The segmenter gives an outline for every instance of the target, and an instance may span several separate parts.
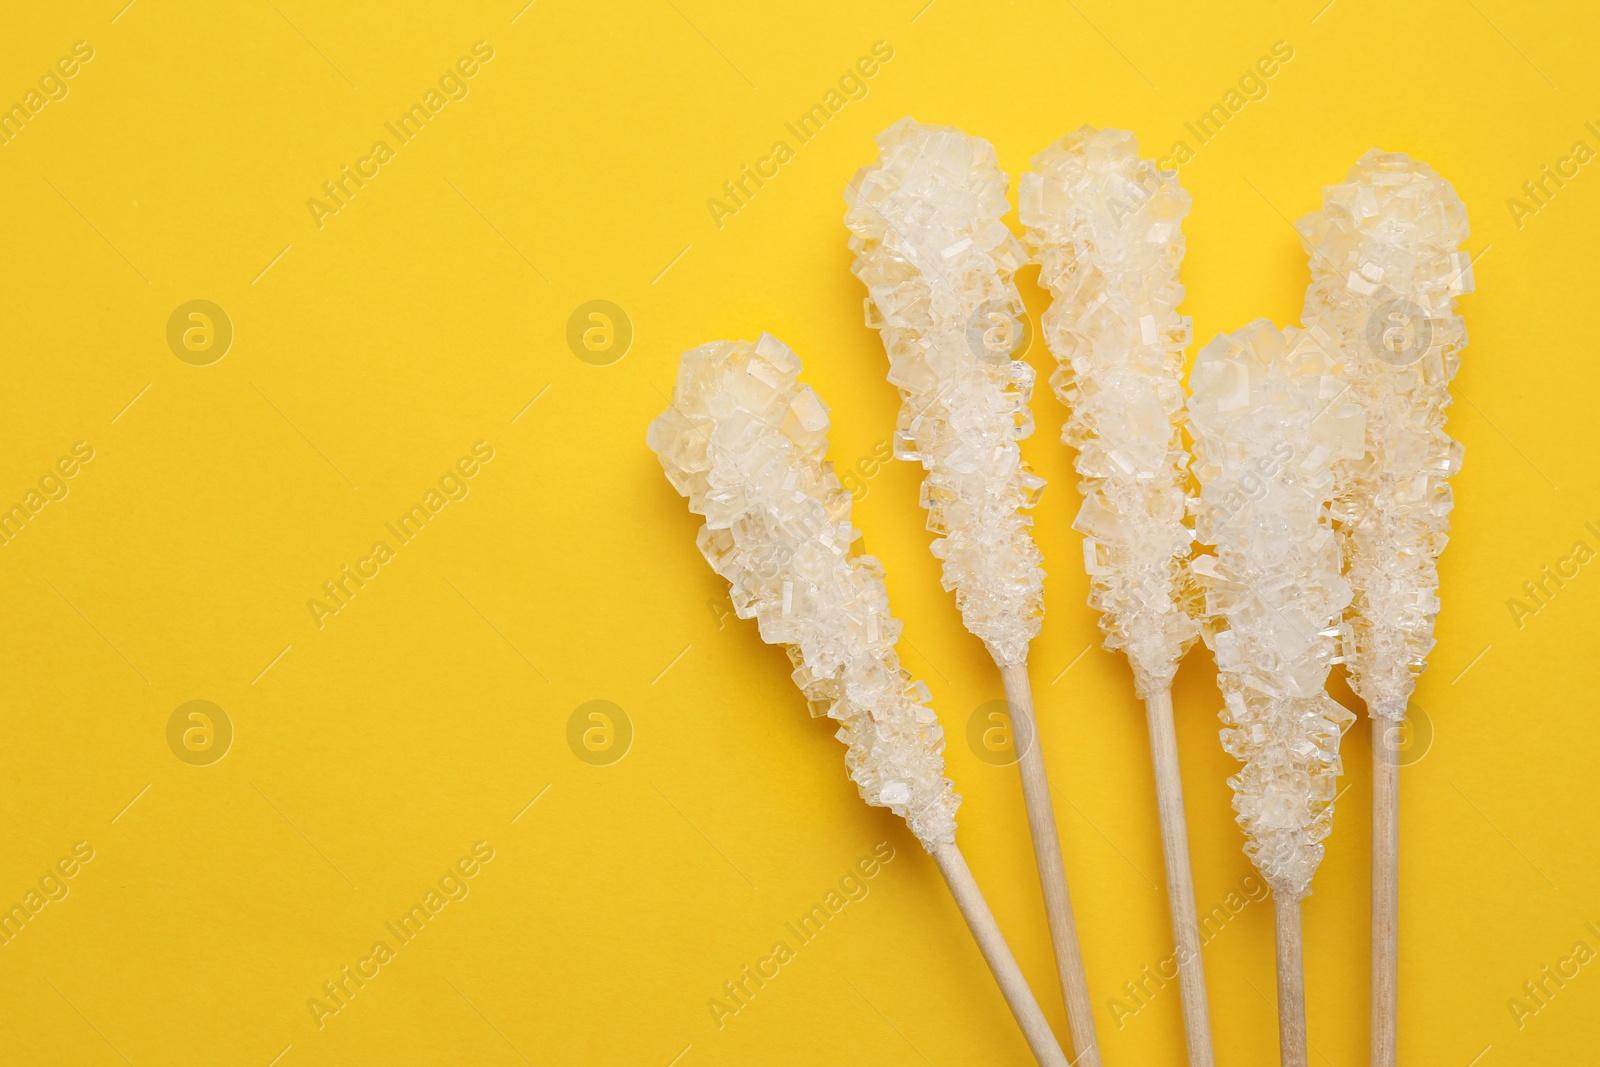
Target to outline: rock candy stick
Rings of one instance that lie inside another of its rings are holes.
[[[1194,588],[1187,566],[1194,538],[1185,520],[1189,457],[1182,440],[1184,351],[1191,337],[1190,319],[1176,312],[1185,292],[1178,276],[1185,248],[1181,225],[1191,203],[1176,176],[1141,158],[1132,132],[1086,126],[1039,153],[1019,183],[1019,212],[1030,251],[1054,300],[1042,320],[1044,338],[1059,365],[1050,381],[1068,412],[1061,439],[1076,450],[1083,502],[1073,527],[1084,534],[1084,560],[1090,580],[1089,604],[1098,611],[1106,649],[1126,653],[1149,726],[1184,1024],[1190,1067],[1211,1067],[1215,1064],[1171,700],[1171,685],[1179,662],[1198,634]]]
[[[1099,1067],[1098,1044],[1027,674],[1027,645],[1039,631],[1043,612],[1041,555],[1030,534],[1031,509],[1045,483],[1023,462],[1017,442],[1032,431],[1032,368],[1013,354],[1021,341],[1024,307],[1011,276],[1027,254],[1005,225],[1007,179],[990,144],[955,129],[922,125],[907,117],[878,135],[879,160],[858,173],[845,192],[854,272],[867,287],[867,323],[878,328],[889,359],[889,380],[902,396],[894,453],[924,466],[922,497],[946,589],[954,591],[964,623],[983,643],[999,668],[1018,737],[1030,739],[1018,760],[1032,841],[1074,1048],[1083,1067]]]
[[[1353,398],[1367,412],[1364,454],[1339,465],[1337,515],[1353,593],[1354,650],[1350,663],[1351,684],[1372,716],[1373,792],[1371,1062],[1375,1067],[1394,1067],[1396,1060],[1398,925],[1398,798],[1399,744],[1409,700],[1431,649],[1438,604],[1437,558],[1445,544],[1452,501],[1447,479],[1460,469],[1462,448],[1443,431],[1451,385],[1467,335],[1454,301],[1472,288],[1470,260],[1461,247],[1469,232],[1465,208],[1448,182],[1419,160],[1373,149],[1352,168],[1345,182],[1325,188],[1323,208],[1297,223],[1310,259],[1312,282],[1306,294],[1303,322],[1318,325],[1337,341]]]
[[[1331,827],[1340,763],[1337,743],[1354,717],[1327,694],[1325,684],[1348,630],[1341,617],[1351,598],[1328,508],[1334,496],[1334,462],[1360,454],[1363,415],[1360,407],[1341,398],[1347,388],[1337,376],[1336,346],[1325,336],[1260,320],[1231,335],[1217,337],[1200,352],[1191,379],[1189,427],[1194,441],[1194,470],[1201,487],[1196,529],[1199,541],[1215,547],[1215,555],[1197,556],[1190,566],[1205,587],[1208,644],[1215,654],[1224,706],[1222,744],[1244,766],[1229,781],[1247,853],[1272,890],[1276,917],[1281,1057],[1284,1067],[1306,1067],[1306,1040],[1300,911]]]
[[[894,649],[902,625],[890,616],[882,569],[876,558],[850,552],[859,534],[849,522],[852,500],[826,461],[828,409],[814,391],[799,382],[800,359],[769,334],[755,342],[715,342],[683,354],[672,404],[651,424],[647,439],[673,485],[705,520],[696,541],[715,571],[730,581],[731,599],[740,618],[756,618],[763,641],[785,646],[813,714],[837,720],[850,776],[867,804],[889,808],[905,820],[924,848],[932,854],[1039,1063],[1051,1067],[1068,1064],[955,843],[958,798],[943,771],[944,737],[925,687],[902,667]]]

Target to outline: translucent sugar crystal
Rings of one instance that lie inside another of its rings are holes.
[[[1298,222],[1312,272],[1302,317],[1307,327],[1323,330],[1338,347],[1351,402],[1365,413],[1364,449],[1337,467],[1339,529],[1354,591],[1351,684],[1374,715],[1402,719],[1418,674],[1425,669],[1437,615],[1437,558],[1446,541],[1452,500],[1446,479],[1460,468],[1461,446],[1444,432],[1450,389],[1467,336],[1455,300],[1473,288],[1469,258],[1461,247],[1469,232],[1465,208],[1448,182],[1419,160],[1373,149],[1352,168],[1345,182],[1325,188],[1323,208]]]
[[[1019,207],[1028,246],[1054,299],[1042,322],[1044,338],[1060,367],[1050,380],[1068,413],[1061,439],[1076,450],[1084,502],[1074,527],[1085,535],[1084,554],[1090,581],[1089,604],[1098,611],[1107,649],[1127,652],[1141,696],[1169,687],[1178,663],[1199,632],[1194,584],[1186,566],[1194,538],[1184,520],[1189,458],[1182,441],[1184,352],[1191,335],[1190,320],[1176,312],[1185,292],[1178,277],[1185,246],[1180,226],[1191,204],[1176,175],[1140,158],[1133,133],[1086,126],[1039,153],[1020,182]]]
[[[1297,900],[1307,894],[1332,822],[1341,735],[1355,717],[1325,693],[1326,678],[1349,635],[1342,616],[1352,597],[1341,571],[1341,554],[1328,509],[1334,494],[1334,463],[1354,458],[1355,448],[1342,435],[1325,435],[1319,427],[1348,391],[1337,376],[1336,347],[1311,331],[1280,329],[1261,319],[1232,335],[1219,336],[1200,351],[1191,379],[1189,426],[1194,443],[1194,471],[1201,488],[1196,520],[1199,540],[1216,550],[1190,563],[1206,597],[1207,642],[1215,651],[1223,700],[1221,742],[1245,766],[1231,779],[1237,820],[1247,836],[1246,852],[1275,891]]]
[[[958,798],[943,771],[944,734],[930,707],[928,690],[902,667],[894,648],[902,625],[890,616],[882,568],[874,556],[852,555],[851,497],[826,460],[828,409],[814,391],[799,382],[800,359],[783,344],[765,333],[758,342],[714,342],[683,354],[672,404],[650,425],[647,440],[673,484],[705,520],[696,540],[713,569],[731,583],[730,596],[740,617],[756,618],[763,641],[787,646],[797,682],[814,712],[838,720],[849,774],[868,804],[889,808],[906,820],[926,849],[954,841]]]
[[[1002,666],[1025,662],[1029,641],[1039,633],[1043,611],[1041,557],[1023,511],[1034,506],[1045,483],[1023,463],[1018,442],[1032,432],[1033,371],[1019,356],[1027,329],[1026,312],[1011,275],[1028,257],[1001,219],[1008,210],[1007,180],[989,143],[954,129],[926,126],[906,117],[878,135],[879,161],[857,173],[845,193],[855,273],[868,289],[868,324],[878,329],[889,359],[889,381],[899,388],[902,400],[894,451],[902,458],[919,460],[925,469],[922,497],[946,589],[954,589],[964,622]]]

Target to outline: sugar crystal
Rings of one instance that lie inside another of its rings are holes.
[[[1331,445],[1357,441],[1357,448],[1336,466],[1339,530],[1353,588],[1351,686],[1376,716],[1400,720],[1431,650],[1437,611],[1437,558],[1446,541],[1452,500],[1447,479],[1460,468],[1462,448],[1444,430],[1450,383],[1467,339],[1464,323],[1455,310],[1456,299],[1473,288],[1469,264],[1459,247],[1469,234],[1465,208],[1451,186],[1422,161],[1372,149],[1351,169],[1345,182],[1325,188],[1323,208],[1297,223],[1312,269],[1302,317],[1307,327],[1323,331],[1336,347],[1349,392],[1322,434]],[[1364,430],[1357,436],[1355,411],[1364,415]]]
[[[1028,257],[1004,223],[1007,180],[989,143],[954,129],[922,125],[907,117],[878,135],[879,161],[859,172],[845,193],[855,273],[868,288],[868,324],[879,330],[902,401],[894,448],[896,457],[920,461],[925,471],[923,499],[945,588],[954,590],[964,622],[1002,666],[1025,663],[1029,641],[1039,632],[1043,609],[1041,557],[1022,510],[1034,506],[1045,483],[1022,462],[1018,441],[1032,432],[1032,370],[1019,360],[1027,316],[1011,275]]]
[[[1337,371],[1334,357],[1312,333],[1259,320],[1231,335],[1219,336],[1201,350],[1193,372],[1188,424],[1195,443],[1194,469],[1201,488],[1197,522],[1201,542],[1214,546],[1215,556],[1198,555],[1190,568],[1206,592],[1207,642],[1215,652],[1223,701],[1222,745],[1245,766],[1229,780],[1248,854],[1274,891],[1295,900],[1307,895],[1330,828],[1339,762],[1337,743],[1354,717],[1325,692],[1325,682],[1348,628],[1340,621],[1351,598],[1327,507],[1334,493],[1333,463],[1353,452],[1332,450],[1317,440],[1316,424],[1335,400],[1324,395],[1323,378]],[[1234,391],[1241,376],[1251,384],[1246,404],[1236,406]]]
[[[1044,337],[1061,368],[1051,381],[1068,413],[1061,439],[1076,449],[1084,503],[1073,527],[1086,535],[1083,554],[1090,579],[1089,604],[1098,611],[1106,649],[1126,651],[1140,696],[1169,687],[1178,663],[1199,632],[1193,580],[1185,568],[1193,538],[1184,521],[1188,458],[1180,433],[1184,404],[1181,380],[1191,324],[1176,310],[1185,293],[1178,276],[1185,247],[1180,225],[1191,203],[1175,176],[1140,158],[1132,133],[1086,126],[1037,154],[1021,180],[1020,211],[1028,246],[1054,299],[1043,319]],[[1236,376],[1218,393],[1222,407],[1237,406],[1247,382]]]
[[[944,734],[930,707],[928,688],[902,667],[894,649],[901,625],[890,616],[882,565],[873,556],[851,555],[849,545],[859,536],[850,524],[851,497],[826,460],[828,409],[814,391],[799,382],[800,360],[776,339],[764,334],[758,342],[714,342],[683,354],[672,403],[650,426],[647,439],[673,485],[689,499],[690,510],[706,518],[696,541],[712,568],[731,583],[730,595],[740,618],[756,618],[763,641],[787,647],[795,682],[803,691],[813,715],[826,715],[841,723],[836,735],[847,747],[846,766],[864,801],[900,814],[927,849],[954,841],[958,798],[943,771]]]

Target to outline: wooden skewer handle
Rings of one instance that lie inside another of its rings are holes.
[[[1168,890],[1188,1054],[1191,1067],[1214,1067],[1215,1062],[1210,1024],[1195,893],[1187,839],[1186,822],[1170,689],[1151,694],[1146,703]]]
[[[1398,895],[1398,795],[1400,722],[1375,715],[1371,720],[1373,793],[1371,918],[1372,928],[1370,1067],[1397,1067]]]
[[[933,856],[951,892],[1034,1055],[1041,1067],[1069,1067],[1069,1063],[1000,931],[991,911],[981,893],[959,848],[952,843],[936,848]]]
[[[1307,1067],[1307,1043],[1305,1013],[1303,955],[1300,902],[1274,892],[1274,902],[1280,1034],[1280,1059],[1282,1067]]]
[[[1021,752],[1019,761],[1025,805],[1057,968],[1067,1013],[1075,1067],[1102,1067],[1085,971],[1073,914],[1047,775],[1042,753],[1026,664],[1001,666],[1002,681],[1012,717],[1013,736]]]

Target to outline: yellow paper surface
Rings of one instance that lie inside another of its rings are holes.
[[[556,0],[411,4],[107,2],[13,6],[0,41],[0,159],[6,225],[0,291],[0,503],[25,509],[1,546],[0,906],[23,908],[0,948],[0,1062],[20,1064],[1025,1064],[1028,1053],[931,863],[894,817],[860,804],[832,739],[692,547],[696,525],[643,444],[685,347],[769,330],[793,346],[834,413],[833,458],[856,472],[867,548],[885,561],[906,664],[928,683],[947,727],[965,851],[1054,1026],[1065,1032],[1014,769],[987,761],[980,741],[1000,680],[940,589],[910,464],[882,461],[897,405],[845,246],[841,192],[881,129],[906,113],[991,138],[1013,179],[1034,152],[1084,122],[1132,128],[1149,154],[1177,161],[1193,202],[1184,275],[1198,343],[1258,316],[1295,322],[1308,272],[1291,224],[1371,145],[1417,154],[1450,179],[1470,209],[1478,291],[1461,302],[1471,336],[1449,429],[1465,443],[1436,647],[1415,704],[1433,736],[1402,775],[1401,1058],[1462,1067],[1585,1062],[1600,1036],[1600,882],[1593,781],[1600,533],[1592,444],[1600,126],[1588,5],[1347,1],[1260,5],[855,2],[776,6],[688,0],[586,6]],[[1041,344],[1038,431],[1023,451],[1051,484],[1036,514],[1049,611],[1032,659],[1046,755],[1107,1065],[1181,1062],[1177,987],[1158,978],[1170,941],[1144,721],[1124,662],[1100,650],[1071,521],[1079,503]],[[1271,925],[1233,823],[1210,656],[1195,651],[1175,692],[1198,900],[1211,917],[1205,957],[1220,1063],[1275,1062]],[[1304,920],[1312,1062],[1366,1061],[1369,729],[1364,720],[1345,738],[1347,787]],[[1045,305],[1030,268],[1019,279],[1035,319]]]

